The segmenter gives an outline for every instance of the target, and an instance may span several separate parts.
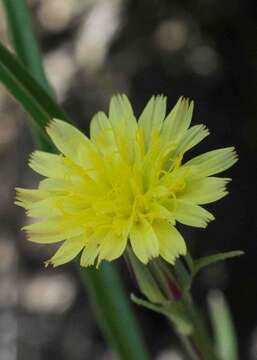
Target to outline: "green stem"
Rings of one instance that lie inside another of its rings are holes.
[[[171,322],[180,339],[182,343],[185,347],[191,360],[220,360],[220,359],[215,352],[213,344],[207,329],[201,315],[199,311],[196,307],[191,300],[189,296],[184,296],[184,298],[179,301],[180,305],[180,310],[183,315],[190,321],[192,328],[192,332],[183,331],[183,327],[178,327],[178,319],[173,320],[173,311],[172,306],[170,316],[168,313],[166,314]]]
[[[190,357],[190,359],[195,360],[199,360],[199,357],[191,341],[187,337],[182,335],[178,332],[177,331],[177,336],[178,336],[180,340],[187,352]]]
[[[193,325],[194,330],[191,336],[189,336],[189,339],[193,345],[194,348],[199,360],[219,360],[219,358],[215,352],[213,344],[210,338],[210,336],[207,330],[199,312],[195,307],[192,303],[189,310],[191,313],[191,317]]]
[[[190,320],[192,325],[193,330],[191,334],[180,333],[179,336],[181,340],[186,347],[190,356],[194,360],[220,360],[215,351],[213,342],[211,338],[208,330],[201,313],[193,302],[189,291],[184,291],[182,297],[181,301],[182,306],[182,310]],[[180,273],[181,269],[180,267],[176,268],[176,273]],[[183,276],[184,274],[184,268],[183,270]],[[180,278],[184,278],[181,275]]]
[[[80,275],[82,281],[88,289],[90,294],[90,302],[95,311],[96,316],[101,329],[112,346],[120,357],[121,360],[147,360],[148,356],[142,341],[141,334],[139,333],[135,319],[132,313],[130,304],[127,298],[118,273],[115,269],[114,266],[107,263],[103,263],[98,270],[92,267],[86,269],[79,267]]]
[[[140,267],[140,262],[136,258],[132,251],[130,251],[128,260],[135,274],[140,290],[148,300],[141,299],[133,295],[132,299],[137,305],[146,307],[148,309],[166,316],[172,325],[192,360],[220,360],[215,352],[213,344],[207,328],[197,308],[193,303],[189,289],[187,284],[191,277],[190,270],[186,268],[181,260],[177,260],[175,267],[159,259],[154,259],[148,266],[142,265]],[[145,275],[146,269],[152,273],[151,281],[153,285],[149,286],[149,278]],[[161,288],[163,296],[158,296]]]

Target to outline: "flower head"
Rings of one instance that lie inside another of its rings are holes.
[[[34,190],[17,188],[17,204],[25,208],[28,216],[39,218],[38,222],[24,227],[29,240],[40,243],[52,243],[64,241],[56,253],[48,262],[56,266],[70,261],[82,251],[80,263],[84,266],[98,264],[104,259],[110,261],[120,257],[130,242],[134,253],[143,263],[160,256],[170,263],[174,263],[177,257],[186,254],[186,246],[182,236],[175,227],[177,221],[183,224],[198,227],[205,227],[209,221],[214,219],[213,215],[200,205],[218,200],[227,194],[226,185],[230,179],[212,176],[227,169],[237,161],[235,150],[231,147],[210,151],[185,162],[183,158],[185,153],[210,134],[204,125],[190,126],[193,110],[193,103],[181,97],[170,113],[166,117],[166,98],[162,96],[151,97],[137,122],[128,98],[124,95],[112,97],[108,117],[101,111],[93,117],[90,127],[90,139],[73,126],[60,120],[53,120],[47,128],[47,132],[61,154],[54,154],[38,151],[33,153],[29,163],[32,169],[45,177]]]

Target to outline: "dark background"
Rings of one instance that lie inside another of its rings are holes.
[[[79,127],[87,132],[90,119],[97,110],[107,110],[110,97],[113,93],[125,92],[130,98],[137,115],[151,95],[161,93],[167,95],[169,107],[173,106],[179,96],[183,95],[194,99],[196,104],[193,122],[207,124],[212,134],[190,154],[197,154],[213,148],[235,145],[239,154],[239,162],[224,175],[233,178],[228,197],[208,207],[216,215],[216,219],[205,230],[181,227],[191,252],[195,257],[211,253],[239,249],[246,251],[244,256],[208,268],[196,280],[194,290],[196,301],[206,310],[206,295],[210,290],[221,289],[225,294],[230,305],[239,338],[240,359],[257,360],[257,330],[256,191],[256,181],[254,175],[256,166],[257,90],[257,22],[256,1],[244,0],[194,0],[190,1],[156,0],[94,0],[30,0],[35,31],[45,58],[46,69],[60,101]],[[26,221],[23,211],[13,206],[14,186],[35,187],[38,180],[27,167],[27,158],[33,147],[29,130],[26,124],[27,117],[5,91],[0,88],[0,159],[1,163],[0,190],[0,360],[51,360],[114,359],[113,355],[104,341],[95,323],[86,295],[79,282],[72,264],[55,269],[45,269],[42,262],[53,253],[54,248],[27,243],[18,228]],[[185,359],[180,346],[164,319],[145,310],[134,307],[153,359]],[[128,292],[137,291],[124,262],[118,261]],[[8,42],[3,10],[0,9],[0,36],[2,41]]]

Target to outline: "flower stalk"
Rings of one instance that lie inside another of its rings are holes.
[[[127,248],[126,257],[134,273],[140,290],[147,300],[140,299],[133,295],[132,300],[136,303],[158,313],[165,315],[170,322],[185,348],[186,348],[191,359],[200,360],[218,360],[219,358],[215,351],[207,329],[200,313],[193,302],[190,290],[190,284],[186,282],[191,282],[191,272],[193,268],[190,269],[185,266],[181,260],[178,259],[174,267],[167,263],[161,260],[154,260],[150,262],[148,266],[143,265],[137,259],[130,248]],[[192,266],[193,266],[193,261],[190,257]]]

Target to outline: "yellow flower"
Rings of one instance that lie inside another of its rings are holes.
[[[213,202],[227,195],[226,184],[231,179],[212,176],[227,169],[238,160],[234,148],[230,147],[211,151],[185,162],[182,158],[186,152],[210,134],[203,124],[190,127],[193,110],[193,102],[180,98],[171,112],[166,117],[166,98],[162,96],[152,97],[141,114],[137,122],[128,98],[124,95],[112,97],[108,118],[102,111],[95,115],[90,124],[90,139],[73,126],[60,120],[53,120],[47,128],[48,134],[61,153],[57,155],[39,151],[33,153],[30,160],[30,165],[32,169],[45,177],[40,183],[38,189],[17,189],[17,204],[25,208],[28,216],[39,218],[38,222],[24,227],[29,240],[39,243],[53,243],[65,240],[53,257],[47,262],[57,266],[70,261],[82,251],[80,263],[85,267],[105,260],[111,261],[121,256],[129,242],[136,256],[145,264],[153,258],[160,256],[173,265],[178,256],[186,254],[186,246],[183,238],[176,228],[176,221],[186,225],[204,228],[210,220],[214,219],[213,215],[200,205]]]

